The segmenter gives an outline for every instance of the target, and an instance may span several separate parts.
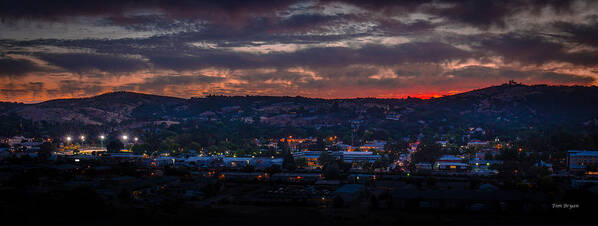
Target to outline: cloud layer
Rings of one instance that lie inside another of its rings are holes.
[[[34,102],[56,98],[88,96],[116,90],[125,90],[188,97],[210,94],[241,95],[298,95],[327,98],[433,96],[464,91],[514,80],[532,84],[596,85],[598,67],[598,2],[581,0],[561,1],[515,0],[511,1],[442,0],[428,1],[362,1],[358,0],[318,1],[122,1],[50,1],[21,0],[0,2],[0,96],[0,100]]]

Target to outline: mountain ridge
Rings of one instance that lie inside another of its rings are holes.
[[[409,98],[364,98],[330,99],[301,97],[257,96],[215,96],[182,98],[124,91],[106,93],[92,97],[51,100],[33,104],[2,102],[0,105],[1,115],[13,114],[35,121],[78,122],[94,125],[119,124],[124,122],[135,123],[165,121],[242,119],[247,121],[251,118],[262,118],[264,122],[281,124],[290,123],[309,124],[336,123],[343,120],[363,119],[376,121],[390,114],[408,116],[427,120],[432,115],[443,118],[449,117],[465,120],[473,118],[521,120],[525,118],[531,122],[541,123],[545,121],[572,122],[577,123],[598,118],[598,99],[598,86],[569,86],[525,85],[511,82],[502,85],[492,86],[452,95],[429,99]]]
[[[466,95],[470,95],[474,93],[483,92],[496,88],[507,87],[540,87],[563,88],[593,88],[598,89],[598,86],[594,85],[589,86],[573,85],[570,86],[566,85],[551,85],[543,84],[527,85],[518,83],[514,84],[505,83],[505,84],[491,86],[475,89],[469,91],[447,95],[441,97],[421,98],[416,97],[394,98],[361,97],[349,98],[322,98],[298,96],[279,96],[257,95],[244,95],[246,96],[239,95],[235,96],[221,95],[211,95],[203,97],[194,97],[186,98],[171,96],[155,94],[130,91],[114,91],[86,97],[64,98],[60,98],[43,101],[35,103],[11,102],[9,101],[0,101],[0,104],[11,104],[34,105],[59,101],[78,101],[99,98],[118,96],[133,96],[176,99],[183,100],[189,100],[201,98],[217,97],[234,98],[262,97],[265,98],[297,98],[321,100],[360,100],[365,99],[388,100],[402,100],[409,99],[434,100],[443,99],[449,97],[456,97]]]

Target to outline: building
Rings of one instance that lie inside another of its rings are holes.
[[[469,147],[476,146],[484,146],[489,144],[489,142],[488,141],[472,140],[466,144],[468,145],[466,146],[471,146]]]
[[[340,142],[336,144],[336,147],[339,149],[337,150],[346,151],[351,151],[355,148],[353,146]]]
[[[25,148],[25,150],[30,151],[39,151],[41,148],[42,142],[26,141],[19,144]]]
[[[232,168],[242,168],[253,164],[250,163],[254,160],[252,158],[248,157],[225,157],[222,159],[225,167]]]
[[[385,145],[386,145],[386,141],[383,141],[375,140],[371,142],[369,142],[359,147],[359,150],[364,151],[368,151],[374,149],[372,150],[379,151],[384,151]]]
[[[318,167],[319,165],[318,161],[321,154],[321,152],[319,151],[303,151],[301,152],[297,152],[293,153],[295,159],[300,158],[305,158],[308,167]]]
[[[355,152],[342,152],[342,158],[344,162],[349,163],[369,162],[371,163],[378,159],[382,158],[381,157],[380,155],[376,155],[375,156],[373,152],[369,152],[361,151],[357,152],[353,151]]]
[[[29,139],[28,139],[22,136],[15,136],[13,137],[8,139],[8,144],[12,146],[14,146],[14,145],[22,143],[24,141],[31,140]]]
[[[195,164],[197,166],[206,168],[215,165],[215,163],[221,161],[224,167],[233,168],[241,168],[249,166],[253,166],[257,169],[263,170],[274,165],[279,165],[281,168],[283,164],[283,158],[250,157],[226,157],[222,158],[218,157],[194,157],[190,158],[186,161],[187,165],[191,165]]]
[[[448,147],[446,146],[450,143],[448,141],[443,141],[443,140],[435,142],[443,147]]]
[[[280,139],[280,142],[286,142],[291,150],[294,151],[298,151],[298,147],[300,144],[307,143],[313,143],[317,141],[317,139],[312,137],[306,138],[293,138],[292,136],[288,136],[290,137]]]
[[[218,162],[222,159],[217,156],[199,156],[197,157],[192,157],[186,158],[184,164],[189,167],[208,168],[210,168],[216,166]]]
[[[162,157],[152,158],[154,159],[149,159],[149,161],[146,161],[149,166],[154,167],[174,167],[175,165],[176,159],[172,157],[166,157],[160,156]]]
[[[105,152],[107,151],[105,147],[83,147],[79,149],[79,154],[91,154],[96,153]]]
[[[347,163],[357,164],[361,162],[368,162],[372,163],[381,157],[380,155],[376,155],[372,152],[362,151],[339,151],[337,152],[328,152],[329,156],[334,159],[340,159]],[[295,158],[305,158],[307,163],[307,167],[319,167],[320,165],[318,161],[322,152],[320,151],[304,151],[298,152],[293,153]]]
[[[598,151],[578,150],[569,150],[567,157],[567,165],[569,171],[586,171],[588,167],[598,167]]]
[[[254,158],[252,162],[250,163],[252,164],[256,167],[254,168],[261,170],[277,165],[282,168],[283,166],[283,158]]]
[[[437,170],[457,170],[461,171],[463,170],[467,170],[469,165],[468,164],[463,162],[463,157],[452,155],[442,155],[437,161],[433,167]]]
[[[464,157],[453,155],[442,155],[437,161],[437,162],[446,163],[459,163],[463,162]]]
[[[293,153],[295,159],[296,158],[305,158],[308,167],[320,167],[319,161],[320,155],[323,153],[320,151],[300,151],[302,152],[297,152]],[[328,153],[331,157],[332,158],[337,159],[341,159],[344,152],[332,152],[328,151]]]
[[[416,171],[428,171],[432,170],[432,164],[430,163],[418,163],[416,164],[415,165]]]
[[[435,166],[435,169],[438,170],[442,170],[459,171],[463,171],[467,170],[469,165],[465,163],[455,163],[441,162],[437,162]]]

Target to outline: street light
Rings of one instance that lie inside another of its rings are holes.
[[[80,139],[83,141],[85,141],[85,136],[81,135],[83,136],[80,136]]]
[[[100,135],[99,137],[101,142],[101,147],[105,146],[104,145],[103,142],[105,138],[105,136],[104,135]]]
[[[126,141],[128,138],[128,136],[127,135],[124,135],[123,134],[122,139]]]
[[[67,142],[70,142],[72,139],[72,137],[68,136],[66,138]]]
[[[138,140],[137,136],[136,138],[135,136],[134,141],[137,142]]]

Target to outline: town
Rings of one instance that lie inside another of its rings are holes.
[[[119,0],[93,1],[1,0],[0,5],[0,215],[3,225],[99,225],[318,226],[436,225],[441,226],[490,225],[598,225],[592,216],[598,208],[598,1],[592,0],[389,0],[215,0]]]
[[[109,206],[119,209],[136,210],[157,206],[178,204],[171,211],[188,206],[195,208],[224,208],[234,206],[256,206],[262,208],[277,206],[325,209],[346,209],[365,208],[369,210],[440,211],[471,213],[552,213],[564,204],[576,206],[572,211],[594,203],[598,186],[598,150],[569,150],[565,156],[554,157],[544,153],[527,151],[519,142],[498,139],[488,140],[470,139],[460,145],[444,140],[434,140],[419,133],[412,141],[408,136],[401,140],[364,140],[358,144],[346,144],[336,136],[320,137],[299,137],[291,136],[267,139],[251,139],[252,150],[237,151],[214,148],[165,150],[150,153],[145,149],[150,142],[143,139],[149,135],[145,134],[103,134],[67,135],[63,137],[30,137],[16,136],[2,139],[0,151],[0,182],[5,202],[10,202],[13,192],[25,192],[33,198],[49,193],[66,192],[65,196],[78,192],[95,197],[93,209]],[[376,214],[345,219],[340,221],[372,221]],[[470,137],[485,133],[483,128],[473,127],[468,129]],[[382,217],[376,221],[389,220]],[[78,197],[86,200],[90,197]]]

